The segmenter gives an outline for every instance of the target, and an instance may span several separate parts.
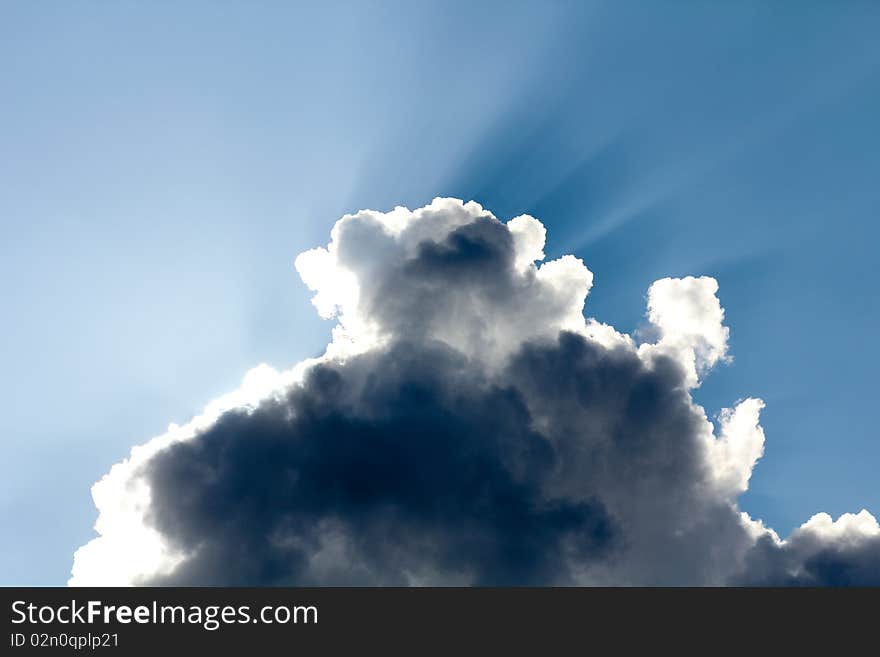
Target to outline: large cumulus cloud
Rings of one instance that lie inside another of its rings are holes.
[[[337,221],[327,246],[302,253],[295,262],[321,316],[339,320],[325,354],[281,373],[263,365],[248,374],[239,390],[211,403],[200,416],[138,447],[94,486],[98,536],[75,553],[71,584],[704,584],[875,585],[880,567],[880,527],[868,511],[834,520],[820,513],[784,540],[736,507],[764,447],[760,399],[745,399],[720,413],[714,425],[690,395],[715,365],[728,359],[728,330],[713,278],[660,279],[648,288],[649,341],[641,342],[583,314],[594,276],[572,255],[544,263],[545,228],[536,218],[520,216],[503,223],[474,202],[438,199],[420,210],[363,211]]]

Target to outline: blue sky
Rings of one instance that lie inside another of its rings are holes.
[[[749,394],[765,398],[766,453],[740,506],[785,534],[816,512],[880,511],[879,456],[874,405],[880,350],[876,340],[880,190],[880,7],[871,3],[435,3],[322,3],[311,8],[285,3],[18,3],[0,7],[0,288],[2,292],[2,419],[0,583],[61,585],[68,577],[73,551],[93,534],[89,486],[134,445],[191,416],[261,361],[283,368],[322,350],[331,325],[318,319],[291,263],[298,252],[326,241],[330,225],[347,210],[423,205],[439,194],[475,199],[504,219],[528,211],[548,225],[548,256],[574,252],[596,273],[587,313],[628,332],[641,326],[647,285],[662,276],[715,275],[731,332],[732,365],[717,369],[695,395],[711,414]]]

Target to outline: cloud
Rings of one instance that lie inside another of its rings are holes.
[[[598,499],[545,494],[559,464],[555,453],[542,436],[529,427],[528,412],[517,390],[492,386],[466,358],[442,345],[394,343],[391,347],[351,358],[344,366],[323,363],[310,371],[303,385],[249,413],[228,413],[196,440],[179,443],[156,456],[149,467],[152,521],[163,536],[173,537],[175,549],[195,555],[159,582],[251,584],[296,583],[407,584],[417,582],[504,584],[571,581],[570,564],[593,559],[610,550],[617,539],[612,520]]]
[[[718,361],[726,358],[728,345],[729,329],[723,325],[724,312],[716,295],[718,288],[717,282],[711,277],[687,277],[679,279],[665,278],[652,283],[648,291],[648,319],[660,337],[659,342],[640,345],[640,351],[645,358],[658,353],[665,353],[676,359],[685,370],[687,384],[691,387],[697,386],[701,376],[708,372]]]
[[[843,514],[836,522],[826,513],[818,513],[796,530],[784,543],[771,534],[762,535],[748,554],[742,571],[731,580],[739,585],[783,586],[880,586],[880,526],[875,518],[865,509],[856,514]]]
[[[880,527],[867,511],[833,520],[818,514],[784,541],[736,506],[764,447],[760,399],[748,398],[721,412],[715,426],[690,394],[715,365],[728,359],[728,331],[713,278],[660,279],[648,291],[649,340],[641,342],[583,314],[594,277],[581,260],[571,256],[544,262],[545,228],[526,214],[503,223],[476,203],[437,198],[427,207],[345,215],[333,228],[329,245],[300,254],[295,264],[321,316],[338,320],[325,354],[281,373],[263,365],[248,374],[240,390],[211,403],[199,417],[137,447],[94,486],[98,536],[75,553],[71,584],[412,584],[464,585],[553,584],[877,584]]]

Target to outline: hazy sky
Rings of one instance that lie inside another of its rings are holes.
[[[880,350],[876,340],[880,195],[880,6],[873,3],[478,3],[321,3],[320,9],[286,3],[4,3],[0,7],[0,284],[2,291],[2,418],[0,583],[61,584],[68,578],[73,550],[90,539],[95,515],[88,488],[134,445],[193,415],[261,361],[283,368],[322,350],[331,324],[318,319],[291,264],[299,251],[327,242],[328,230],[341,214],[363,208],[419,207],[438,195],[475,199],[503,220],[528,211],[549,227],[548,257],[574,251],[597,276],[586,313],[630,332],[643,325],[645,291],[657,277],[707,274],[717,278],[731,333],[732,365],[717,368],[694,396],[711,414],[746,394],[763,397],[767,449],[740,506],[784,534],[816,512],[880,511],[879,458],[874,402]]]

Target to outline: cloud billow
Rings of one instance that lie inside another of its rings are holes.
[[[616,537],[612,522],[600,503],[591,499],[547,495],[547,485],[559,465],[552,446],[529,427],[528,412],[518,392],[485,382],[469,362],[447,348],[395,344],[387,349],[354,357],[343,366],[322,363],[308,373],[304,382],[279,400],[266,401],[251,413],[229,411],[196,440],[179,443],[157,454],[149,466],[153,522],[162,535],[174,539],[176,548],[194,555],[161,582],[188,584],[390,584],[427,583],[530,584],[571,581],[566,562],[594,559],[611,550]]]
[[[642,343],[582,313],[594,276],[572,255],[544,263],[545,227],[526,215],[503,223],[477,204],[439,198],[425,208],[348,214],[334,226],[329,246],[301,253],[296,264],[320,314],[338,321],[325,354],[281,373],[263,365],[249,373],[240,389],[211,403],[201,415],[138,447],[94,486],[98,536],[75,553],[72,584],[285,585],[723,585],[876,585],[880,562],[880,528],[871,514],[816,515],[784,541],[736,507],[764,447],[760,399],[744,399],[711,423],[690,393],[717,363],[728,359],[728,332],[713,278],[662,279],[649,288],[647,314],[655,341]]]

